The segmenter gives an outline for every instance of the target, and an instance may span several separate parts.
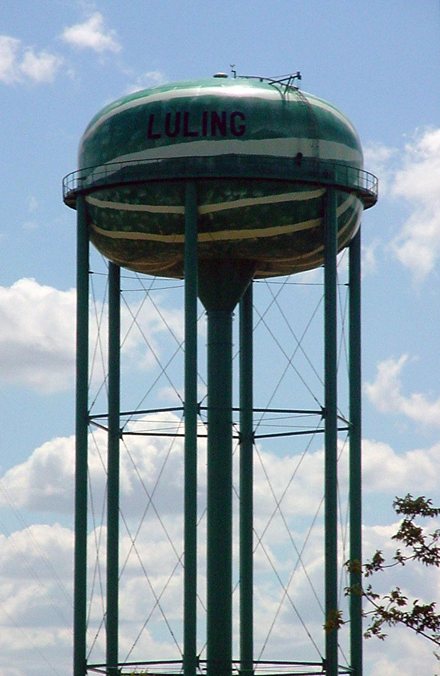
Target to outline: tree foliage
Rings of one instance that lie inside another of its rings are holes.
[[[428,533],[418,520],[434,519],[440,515],[440,508],[434,507],[431,500],[422,496],[414,498],[410,493],[403,498],[396,497],[393,506],[396,514],[403,517],[398,530],[391,538],[399,544],[392,557],[386,561],[382,551],[377,550],[369,561],[361,567],[359,562],[346,562],[348,570],[358,573],[362,569],[365,580],[370,580],[365,584],[346,588],[346,594],[361,594],[368,602],[368,608],[364,613],[368,620],[368,625],[365,634],[366,639],[375,636],[383,640],[386,636],[385,628],[399,625],[403,625],[433,643],[440,648],[440,614],[435,601],[426,602],[417,598],[410,600],[397,585],[384,595],[375,591],[372,578],[389,568],[400,567],[417,564],[428,567],[440,568],[440,528]]]

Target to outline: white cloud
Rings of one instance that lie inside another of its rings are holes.
[[[406,397],[402,392],[402,386],[400,378],[403,367],[408,361],[408,355],[403,355],[398,359],[389,359],[378,363],[376,378],[374,382],[366,384],[365,389],[367,395],[370,400],[382,413],[399,413],[417,422],[434,427],[440,426],[440,398],[431,401],[422,393],[413,393]]]
[[[380,246],[379,240],[375,239],[367,245],[362,245],[362,276],[364,277],[377,271],[377,251]]]
[[[73,537],[72,531],[57,524],[51,525],[35,524],[25,529],[7,535],[0,535],[0,545],[2,553],[0,564],[0,621],[2,628],[0,635],[0,675],[11,676],[34,676],[44,673],[67,673],[71,662],[72,628],[72,575]]]
[[[73,535],[72,530],[56,525],[38,525],[0,538],[2,551],[0,592],[2,632],[0,638],[0,674],[19,676],[40,676],[44,673],[68,673],[71,663],[72,628],[71,569]],[[182,588],[182,569],[179,565],[169,583],[169,577],[176,561],[163,535],[156,528],[142,534],[137,544],[142,566],[134,557],[123,573],[120,581],[121,621],[120,629],[121,659],[128,653],[148,614],[152,611],[152,620],[143,634],[131,659],[145,659],[159,655],[163,658],[178,658],[175,646],[167,631],[153,592],[160,597],[160,604],[177,639],[181,640]],[[373,638],[365,643],[365,674],[369,676],[388,674],[411,676],[417,673],[428,673],[436,666],[431,646],[405,629],[391,628],[385,644]],[[289,601],[285,600],[276,621],[263,659],[310,658],[310,644],[293,611]],[[255,595],[255,633],[256,651],[260,649],[273,619],[278,611],[283,590],[277,582],[259,578]],[[300,609],[308,630],[322,647],[322,622],[319,610],[306,602],[307,587],[301,579],[299,585],[289,589],[296,608]],[[102,656],[104,629],[99,629],[103,613],[102,591],[96,581],[90,615],[90,645],[97,637],[97,643],[91,661]],[[403,590],[413,597],[432,599],[439,585],[423,570],[408,583],[401,584]],[[390,538],[396,527],[396,523],[383,527],[371,527],[365,533],[366,555],[377,548],[388,551]],[[88,543],[91,560],[90,572],[92,581],[95,561],[95,544],[100,535],[99,530],[90,534]],[[121,534],[121,558],[122,562],[130,546],[129,538]],[[104,551],[101,547],[101,576],[105,575]],[[313,574],[322,577],[322,562]],[[204,573],[201,568],[200,591],[204,588]],[[341,643],[346,640],[347,629],[341,630]],[[142,569],[148,572],[148,583]],[[14,671],[9,671],[10,664],[14,665]],[[35,540],[40,548],[35,550]],[[57,574],[54,578],[52,565]]]
[[[285,542],[287,521],[300,538],[305,524],[319,509],[323,494],[324,474],[324,453],[322,449],[310,451],[302,458],[298,455],[282,456],[260,449],[255,460],[254,486],[256,530],[259,535],[270,525],[264,540],[266,546],[273,547],[274,557],[279,554],[278,545]],[[154,504],[163,514],[173,519],[181,512],[183,484],[183,438],[143,436],[127,435],[121,447],[121,500],[128,518],[143,513],[149,495],[154,494]],[[72,513],[73,504],[74,464],[74,436],[54,438],[34,450],[27,460],[9,469],[0,480],[0,504],[7,505],[11,503],[17,508],[56,514]],[[363,444],[363,475],[365,492],[395,495],[411,490],[429,494],[436,488],[436,478],[440,473],[440,444],[399,453],[385,443],[364,439]],[[101,504],[105,497],[107,440],[105,431],[97,428],[89,437],[89,472],[96,503]],[[134,420],[125,427],[127,433],[168,429],[170,434],[182,430],[183,422],[177,415],[169,413],[161,416],[151,414]],[[206,473],[205,440],[199,440],[199,501],[201,510],[205,502]],[[339,481],[342,493],[347,481],[347,462],[343,459],[340,464]],[[279,508],[284,512],[286,523],[279,520]],[[234,463],[239,462],[235,454]]]
[[[76,298],[75,290],[63,291],[39,284],[34,279],[21,279],[9,287],[0,287],[0,321],[2,328],[0,335],[0,378],[7,382],[22,384],[49,392],[71,386],[75,360],[74,324]]]
[[[62,35],[63,40],[74,47],[81,49],[90,49],[98,53],[102,53],[107,51],[114,52],[118,52],[122,49],[117,39],[115,31],[107,28],[105,24],[103,15],[99,12],[94,12],[86,21],[64,28]]]
[[[148,496],[155,493],[155,505],[164,512],[176,514],[181,508],[181,495],[183,483],[182,466],[183,457],[182,440],[160,437],[151,441],[150,437],[135,436],[126,438],[126,443],[121,449],[121,497],[128,514],[143,512]],[[0,488],[0,504],[12,502],[16,507],[59,514],[72,513],[73,501],[75,438],[71,436],[55,438],[36,448],[26,461],[9,469],[1,479]],[[99,428],[89,435],[89,471],[96,503],[100,504],[104,500],[106,481],[105,465],[107,450],[107,434]],[[127,431],[147,431],[157,425],[157,415],[150,418],[145,417],[127,427]],[[174,426],[182,423],[175,415],[164,416],[163,421]],[[155,485],[161,478],[159,490]]]
[[[418,676],[422,674],[428,676],[434,675],[438,673],[439,664],[434,655],[435,645],[406,628],[397,626],[384,629],[387,636],[384,642],[374,637],[364,642],[364,653],[365,657],[364,672],[367,676]]]
[[[121,467],[121,493],[125,519],[137,529],[137,520],[149,502],[141,482],[155,496],[167,533],[151,512],[140,530],[135,550],[123,524],[121,528],[121,563],[127,561],[121,581],[121,650],[129,650],[148,613],[153,612],[153,625],[143,635],[135,655],[157,654],[173,656],[173,644],[159,628],[164,625],[154,598],[161,594],[161,603],[179,640],[181,625],[182,568],[179,559],[182,549],[182,469],[183,451],[181,438],[172,444],[165,438],[134,437],[127,440],[133,464],[123,449]],[[70,612],[69,600],[71,577],[72,535],[71,530],[55,525],[36,525],[7,537],[0,535],[0,594],[6,627],[1,639],[0,673],[13,648],[29,658],[37,649],[56,665],[69,654],[69,619],[57,624],[53,618]],[[73,437],[55,439],[44,444],[25,462],[6,473],[1,482],[20,509],[67,511],[72,509],[73,460]],[[394,495],[404,486],[427,493],[434,487],[440,470],[440,445],[398,455],[386,444],[364,441],[363,452],[366,491],[369,495],[385,491]],[[299,546],[304,516],[313,514],[322,494],[323,452],[317,449],[306,457],[281,506]],[[263,461],[276,495],[275,501],[271,495],[261,466],[257,463],[255,475],[255,506],[256,528],[259,532],[287,486],[298,458],[279,457],[262,450]],[[260,547],[257,551],[255,571],[258,579],[255,607],[257,622],[256,641],[260,647],[284,593]],[[416,636],[397,651],[397,642],[390,639],[384,656],[384,644],[371,640],[366,646],[369,674],[377,674],[377,664],[387,665],[402,659],[400,673],[409,676],[414,665],[417,643],[423,654],[423,665],[429,664],[429,654]],[[288,540],[284,524],[277,513],[278,525],[273,524],[265,539],[265,546],[286,585],[295,566],[295,554]],[[322,641],[322,618],[300,567],[289,585],[289,592],[318,642]],[[101,515],[106,479],[101,455],[105,455],[105,434],[98,430],[90,447],[90,481],[98,490],[94,494],[95,513]],[[270,640],[269,653],[285,657],[286,641],[297,621],[289,600],[285,597]],[[303,557],[316,589],[320,591],[323,581],[322,548],[322,526],[321,522],[313,531]],[[396,523],[364,528],[365,551],[367,556],[377,548],[388,551]],[[90,566],[94,566],[96,542],[100,542],[101,575],[105,574],[104,552],[105,529],[98,526],[89,534]],[[404,581],[403,589],[421,598],[430,593],[427,575]],[[102,604],[96,587],[96,599],[91,610],[91,641],[98,629],[102,616]],[[289,645],[295,656],[307,654],[308,647],[300,627]],[[205,521],[199,530],[201,563],[200,590],[204,594]],[[204,448],[200,458],[201,491],[205,491]],[[61,580],[55,580],[42,553],[46,553]],[[166,415],[165,423],[180,423],[174,415]],[[19,676],[33,674],[17,666]],[[144,426],[153,423],[151,417],[143,420]],[[163,486],[154,487],[160,474]],[[148,570],[148,584],[142,569]],[[169,536],[177,547],[170,547]],[[13,616],[17,626],[10,625]]]
[[[385,642],[372,638],[364,642],[365,656],[365,673],[369,676],[396,675],[413,676],[417,674],[434,674],[436,662],[433,652],[434,645],[406,628],[395,626],[384,628],[387,637]],[[440,583],[438,569],[409,563],[404,567],[394,567],[374,575],[368,581],[378,593],[385,594],[398,585],[411,604],[414,598],[427,603],[438,600]],[[369,559],[377,549],[382,551],[386,560],[390,561],[399,544],[391,539],[398,529],[400,521],[382,526],[363,527],[363,538],[364,558]],[[432,532],[439,526],[438,522],[424,521],[428,532]],[[368,610],[368,604],[363,609]],[[412,469],[408,466],[408,473]],[[413,465],[412,472],[416,471]]]
[[[52,82],[63,62],[63,59],[57,55],[44,50],[36,52],[33,47],[23,47],[22,42],[18,39],[4,35],[0,37],[0,82],[7,84],[13,84],[27,81],[38,84],[43,83]]]
[[[407,202],[410,206],[410,215],[393,244],[397,258],[410,270],[417,281],[423,280],[435,267],[440,257],[440,129],[429,129],[417,135],[414,140],[406,145],[403,160],[403,167],[395,174],[392,189],[393,195]]]
[[[71,555],[73,544],[73,535],[70,530],[56,523],[52,525],[42,524],[34,524],[23,530],[15,531],[8,536],[0,535],[2,554],[0,562],[0,576],[3,583],[9,578],[23,579],[32,574],[35,580],[41,583],[48,582],[61,584],[60,580],[67,580],[70,590]],[[65,588],[62,593],[71,599],[70,591]]]
[[[56,524],[50,526],[39,524],[6,536],[0,535],[1,558],[0,565],[0,676],[41,676],[45,674],[71,674],[73,602],[72,604],[73,531]],[[177,568],[175,577],[168,583],[169,572],[176,565],[163,533],[145,533],[138,543],[143,564],[126,568],[121,578],[121,619],[120,636],[121,660],[128,653],[145,620],[146,614],[155,608],[157,595],[161,594],[160,604],[180,639],[182,599],[182,566]],[[103,532],[90,532],[87,546],[91,554],[89,572],[90,609],[88,628],[88,649],[97,641],[89,661],[103,660],[104,638],[102,585],[105,575],[105,551],[101,548],[100,572],[101,580],[99,585],[95,568],[96,540],[105,538],[105,528]],[[163,618],[157,608],[152,617],[152,623],[143,634],[138,646],[139,658],[158,655],[164,658],[178,658],[175,647],[163,627]],[[121,561],[129,544],[126,537],[121,535]],[[148,570],[149,584],[142,569]],[[91,591],[94,579],[93,596]]]
[[[393,166],[398,154],[397,148],[393,148],[380,143],[368,143],[364,149],[364,163],[366,170],[377,176],[379,180],[379,184],[380,196],[388,195],[393,176]]]
[[[137,514],[144,509],[147,494],[155,493],[155,505],[165,514],[175,514],[181,511],[183,480],[183,438],[139,436],[126,436],[121,449],[121,498],[128,514]],[[54,438],[35,449],[26,461],[9,469],[0,480],[0,500],[5,504],[13,497],[14,504],[19,508],[57,513],[71,513],[73,501],[74,458],[74,436]],[[305,455],[297,474],[298,457],[281,457],[266,451],[260,452],[255,469],[255,499],[258,506],[258,522],[262,528],[280,500],[286,513],[304,516],[314,513],[322,495],[323,487],[323,450]],[[106,480],[105,467],[107,436],[103,430],[97,429],[89,437],[89,472],[97,503],[103,500]],[[182,420],[173,413],[158,415],[144,416],[132,421],[125,428],[127,432],[136,432],[158,430],[182,431]],[[205,488],[205,440],[199,440],[199,489],[202,494]],[[282,528],[271,532],[272,541],[285,534]],[[269,490],[266,476],[270,478],[274,497]],[[293,474],[295,490],[288,491]],[[299,475],[309,477],[308,481],[299,480]]]
[[[171,338],[175,348],[183,343],[184,335],[183,309],[170,309],[162,307],[157,303],[153,304],[150,297],[138,303],[124,303],[121,307],[121,328],[122,348],[125,353],[130,353],[131,361],[136,362],[137,368],[151,366],[155,360],[154,354],[159,355],[164,344],[165,336]],[[145,337],[147,338],[151,349],[145,351]]]
[[[370,440],[364,440],[362,445],[363,453],[363,474],[364,490],[370,494],[376,492],[388,493],[394,496],[400,494],[406,494],[409,490],[414,492],[419,491],[426,494],[437,490],[438,483],[437,478],[440,471],[440,443],[436,444],[429,448],[414,449],[403,453],[398,453],[386,443]]]
[[[51,82],[53,81],[58,70],[63,62],[62,58],[54,54],[44,51],[37,53],[31,48],[27,48],[24,54],[20,67],[20,71],[30,80],[36,83]]]
[[[380,195],[400,201],[410,212],[392,243],[391,248],[398,260],[409,269],[415,280],[420,282],[433,271],[440,258],[440,128],[418,130],[410,142],[404,146],[403,151],[377,143],[371,143],[365,147],[365,167],[378,176]]]
[[[127,89],[127,93],[132,93],[144,89],[160,85],[166,83],[168,80],[167,76],[159,70],[155,70],[151,71],[148,71],[138,76],[133,84],[129,85]]]
[[[47,511],[58,513],[71,513],[73,506],[74,448],[74,437],[54,438],[37,448],[26,461],[13,467],[1,478],[0,489],[0,504],[6,505],[12,504],[14,508],[27,508],[32,510]]]
[[[296,474],[299,457],[278,457],[266,451],[260,453],[261,462],[256,459],[254,488],[256,537],[263,537],[263,548],[259,543],[256,549],[256,567],[260,572],[268,569],[267,553],[288,576],[296,556],[291,537],[300,551],[309,525],[317,512],[322,516],[324,457],[322,449],[306,455]],[[157,540],[154,551],[144,554],[150,558],[158,553],[164,532],[163,525],[157,519],[156,509],[169,530],[180,530],[183,499],[183,442],[181,438],[129,436],[121,447],[121,506],[128,522],[134,524],[147,506],[146,525]],[[51,520],[72,513],[74,478],[74,436],[56,438],[35,449],[27,460],[9,469],[0,480],[0,505],[47,514]],[[363,474],[365,494],[402,495],[410,490],[429,495],[436,489],[436,479],[440,472],[440,444],[399,454],[385,443],[363,440]],[[107,439],[105,431],[97,430],[89,438],[89,472],[95,510],[99,513],[105,500]],[[205,442],[201,440],[199,450],[199,509],[203,511],[206,499]],[[128,431],[157,428],[157,416],[149,416],[128,427]],[[339,482],[343,494],[347,478],[346,463],[341,462]],[[171,413],[163,417],[167,425],[182,426],[182,421]],[[319,536],[315,546],[304,555],[308,563],[320,550]],[[265,476],[270,477],[271,489]],[[153,503],[149,504],[150,496],[154,496]]]
[[[6,84],[10,84],[18,80],[17,55],[20,49],[20,40],[9,36],[1,35],[0,38],[0,80]]]
[[[23,278],[8,287],[0,287],[0,320],[2,327],[0,334],[0,380],[29,387],[47,393],[68,389],[74,387],[76,290],[61,291],[55,288],[39,284],[36,280]],[[175,352],[183,339],[182,311],[163,308],[156,301],[154,305],[147,299],[139,303],[124,304],[121,310],[123,354],[135,368],[150,368],[159,358],[168,338]],[[93,382],[100,384],[105,376],[102,366],[106,359],[107,343],[107,332],[106,321],[97,327],[97,319],[106,319],[107,307],[97,302],[95,307],[91,302],[90,316],[91,352],[98,343],[102,358],[97,359],[92,374]],[[25,227],[33,227],[32,221]],[[146,350],[146,339],[150,345]]]

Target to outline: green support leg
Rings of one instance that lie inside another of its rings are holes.
[[[195,676],[197,665],[197,507],[197,417],[198,413],[197,392],[197,281],[198,277],[197,262],[197,197],[195,184],[191,182],[186,185],[185,216],[185,258],[184,262],[185,284],[185,397],[184,412],[185,434],[184,461],[184,639],[184,654],[183,658],[184,676]]]
[[[74,625],[73,672],[74,676],[84,676],[86,672],[86,623],[87,579],[87,525],[88,475],[88,381],[89,287],[89,241],[86,217],[85,197],[80,194],[77,198],[77,302],[76,319],[77,323],[76,342],[76,440],[75,463],[75,533],[74,556]]]
[[[325,220],[325,266],[324,270],[325,292],[325,486],[325,602],[326,624],[326,676],[338,676],[338,633],[336,624],[338,605],[338,550],[337,546],[338,532],[337,491],[337,266],[337,239],[336,192],[332,187],[327,190]]]
[[[119,672],[118,666],[119,596],[119,524],[120,424],[120,267],[110,262],[108,266],[109,292],[108,347],[108,449],[107,472],[107,601],[106,624],[106,649],[107,673],[111,676],[117,676]]]
[[[358,594],[354,593],[350,594],[350,621],[351,665],[355,676],[362,676],[363,670],[363,637],[362,614],[362,597],[360,593],[362,582],[361,564],[362,560],[362,498],[361,475],[362,469],[361,446],[362,427],[361,414],[361,237],[360,229],[350,244],[349,261],[349,347],[350,418],[349,496],[350,530],[350,560],[359,564],[351,568],[350,577],[350,587],[354,590],[359,590]]]
[[[250,284],[244,294],[240,302],[240,518],[240,676],[250,676],[254,673],[253,666],[253,292],[252,284]]]

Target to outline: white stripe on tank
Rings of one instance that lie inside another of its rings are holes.
[[[304,157],[312,157],[315,150],[315,139],[292,137],[287,138],[242,141],[236,140],[187,142],[154,148],[118,156],[91,172],[87,177],[89,181],[102,176],[103,167],[107,167],[105,174],[108,178],[114,173],[119,171],[121,167],[116,165],[111,172],[111,166],[119,163],[177,158],[206,157],[226,155],[259,156],[281,157],[294,159],[300,151]],[[346,162],[355,165],[362,164],[362,153],[338,142],[321,140],[319,144],[319,154],[318,159]]]

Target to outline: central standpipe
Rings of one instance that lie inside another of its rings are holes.
[[[201,261],[199,268],[199,297],[207,311],[208,331],[208,406],[207,491],[207,676],[231,676],[232,672],[232,456],[232,312],[252,279],[254,268],[252,263],[223,260],[215,261]]]

